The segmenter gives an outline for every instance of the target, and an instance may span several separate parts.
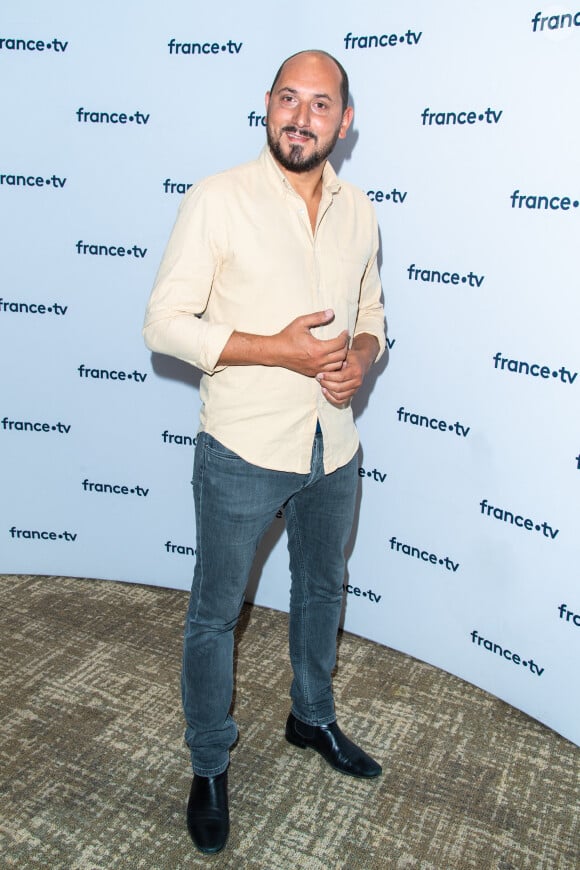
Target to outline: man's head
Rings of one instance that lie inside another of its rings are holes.
[[[302,51],[287,59],[278,70],[271,89],[266,95],[268,144],[275,159],[289,172],[302,173],[310,171],[323,164],[333,149],[338,138],[344,138],[352,121],[353,111],[348,105],[348,77],[340,63],[325,51]]]
[[[285,65],[290,61],[303,55],[317,55],[321,57],[325,57],[334,63],[338,70],[341,78],[340,83],[340,91],[342,108],[343,112],[348,106],[349,88],[349,79],[346,71],[339,61],[327,52],[320,50],[305,50],[294,54],[289,57],[282,63],[277,72],[269,92],[270,93],[274,92],[279,79]]]

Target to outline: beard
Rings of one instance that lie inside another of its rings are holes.
[[[324,147],[320,149],[316,148],[309,157],[303,157],[303,146],[298,144],[291,144],[289,155],[283,152],[280,143],[281,135],[285,132],[298,133],[314,140],[315,144],[318,140],[317,136],[309,131],[300,129],[294,126],[290,125],[281,128],[279,140],[275,140],[269,125],[267,129],[267,139],[268,145],[274,157],[281,166],[288,171],[296,173],[306,173],[316,168],[325,162],[333,150],[338,139],[340,127],[338,127],[330,142]]]

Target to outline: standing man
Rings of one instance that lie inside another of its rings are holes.
[[[338,179],[327,159],[352,122],[347,73],[333,57],[322,51],[304,51],[284,61],[267,96],[267,145],[257,160],[202,180],[185,195],[148,304],[143,336],[150,349],[174,356],[203,370],[201,422],[196,446],[193,480],[197,531],[195,571],[185,629],[182,692],[194,777],[188,803],[188,830],[202,852],[218,852],[225,844],[229,828],[227,785],[228,753],[238,734],[230,712],[233,687],[233,635],[257,545],[281,506],[285,505],[291,577],[289,640],[293,678],[285,737],[294,746],[316,749],[335,770],[358,777],[378,777],[382,767],[346,737],[337,726],[331,685],[345,574],[345,550],[352,528],[358,477],[358,438],[349,402],[386,346],[377,262],[378,232],[372,205],[361,191]]]

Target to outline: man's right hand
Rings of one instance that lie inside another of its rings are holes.
[[[331,323],[335,315],[331,309],[298,317],[288,324],[285,328],[275,335],[267,336],[238,332],[234,332],[226,344],[220,356],[218,364],[223,366],[234,365],[256,365],[279,366],[312,378],[321,373],[340,370],[347,357],[349,338],[347,331],[343,330],[339,335],[332,339],[326,340],[317,339],[310,333],[313,328]]]
[[[323,340],[315,338],[311,332],[313,328],[331,323],[335,313],[330,309],[325,311],[318,312],[298,317],[272,338],[274,342],[276,357],[280,360],[274,364],[313,378],[319,373],[340,370],[347,356],[349,336],[346,329],[333,339]]]

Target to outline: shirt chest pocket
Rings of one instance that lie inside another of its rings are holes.
[[[334,298],[349,304],[358,304],[361,286],[367,263],[361,259],[351,255],[347,252],[341,252],[334,257],[326,259],[321,265],[320,274],[321,289],[332,294]]]
[[[336,334],[337,330],[347,329],[351,336],[354,331],[357,318],[361,284],[367,264],[354,256],[349,256],[348,252],[343,252],[332,258],[328,258],[320,265],[318,303],[318,309],[331,308],[335,314],[334,322],[326,329]]]

